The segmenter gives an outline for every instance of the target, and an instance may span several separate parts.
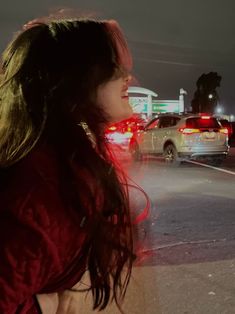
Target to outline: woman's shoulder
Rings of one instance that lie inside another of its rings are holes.
[[[16,221],[21,225],[27,226],[33,230],[37,230],[38,234],[43,234],[54,243],[58,246],[64,247],[64,245],[70,246],[72,242],[78,243],[86,232],[84,228],[79,227],[84,218],[78,209],[71,208],[68,203],[65,202],[61,192],[59,181],[60,177],[59,163],[57,159],[56,155],[53,151],[44,149],[38,149],[33,151],[21,161],[3,174],[0,178],[0,216]]]
[[[7,212],[12,214],[20,220],[25,220],[30,211],[33,216],[29,219],[32,219],[32,224],[35,220],[44,227],[50,229],[53,224],[66,233],[69,228],[73,229],[80,225],[83,220],[86,213],[80,203],[80,198],[74,199],[74,192],[71,191],[73,183],[69,176],[65,175],[67,165],[63,165],[60,158],[51,147],[44,146],[40,146],[35,149],[23,159],[9,169],[3,170],[0,174],[0,213]]]
[[[43,148],[39,148],[37,147],[21,160],[9,167],[0,170],[0,194],[2,201],[6,200],[6,202],[20,198],[26,197],[32,190],[43,187],[44,189],[56,184],[58,181],[58,165],[56,157],[52,150]]]

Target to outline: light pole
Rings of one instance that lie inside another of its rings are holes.
[[[178,111],[181,112],[185,112],[184,99],[184,95],[187,95],[187,91],[186,91],[182,88],[180,88],[179,103]]]

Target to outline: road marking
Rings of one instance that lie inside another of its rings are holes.
[[[141,253],[146,253],[160,250],[175,247],[185,245],[195,245],[206,244],[215,243],[213,244],[220,242],[224,242],[229,241],[234,239],[221,238],[223,239],[213,239],[209,240],[209,239],[194,241],[181,241],[173,243],[168,243],[154,247],[147,249],[140,250]]]
[[[183,160],[185,161],[189,163],[190,163],[203,166],[204,167],[205,167],[217,170],[218,171],[219,171],[233,175],[235,175],[235,172],[220,168],[213,166],[198,162],[191,160]]]

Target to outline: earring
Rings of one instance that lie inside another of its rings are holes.
[[[96,139],[94,134],[90,129],[87,123],[83,121],[81,121],[78,125],[82,127],[91,143],[94,149],[96,146]]]

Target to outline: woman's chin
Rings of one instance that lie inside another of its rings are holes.
[[[114,117],[110,120],[113,120],[110,122],[114,123],[117,123],[124,120],[128,119],[132,117],[133,113],[132,111],[129,112],[124,114],[116,117]]]
[[[133,110],[129,110],[128,113],[127,112],[125,116],[122,120],[131,118],[133,114]]]

